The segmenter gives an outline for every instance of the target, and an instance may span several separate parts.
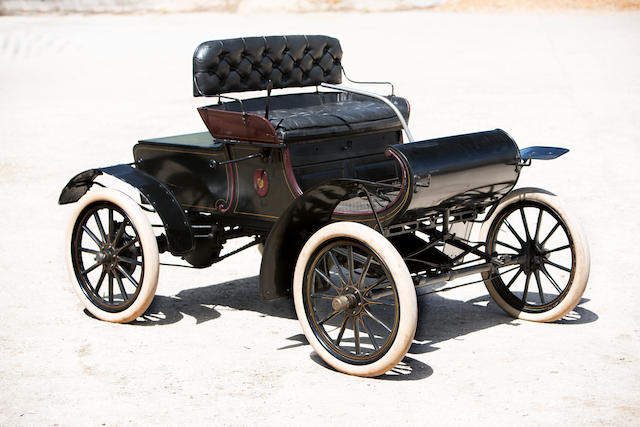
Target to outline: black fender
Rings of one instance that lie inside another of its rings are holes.
[[[310,236],[323,226],[331,222],[333,213],[337,205],[343,200],[355,196],[365,183],[359,180],[339,179],[317,185],[294,200],[272,228],[265,243],[261,265],[259,282],[260,296],[265,300],[290,296],[292,287],[293,274],[298,256],[302,248]]]
[[[58,203],[62,205],[77,202],[92,186],[96,178],[103,174],[112,176],[136,188],[139,192],[153,207],[158,214],[163,224],[167,239],[169,252],[177,256],[191,251],[194,247],[194,240],[190,223],[182,207],[175,197],[164,184],[152,176],[138,169],[126,164],[114,166],[92,169],[79,173],[70,180],[61,192]]]

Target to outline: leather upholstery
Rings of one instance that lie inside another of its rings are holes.
[[[335,92],[322,92],[318,93],[292,94],[271,97],[271,108],[268,119],[273,126],[280,141],[289,142],[305,139],[312,139],[338,136],[366,132],[388,130],[401,130],[401,124],[394,112],[385,104],[378,100],[359,95]],[[265,112],[266,98],[243,99],[243,107],[246,112],[264,116]],[[407,121],[409,117],[409,106],[407,101],[402,97],[388,96]],[[235,101],[203,107],[209,109],[241,112],[242,108],[239,102]]]
[[[204,42],[197,47],[193,56],[193,96],[212,96],[225,93],[266,89],[270,80],[274,88],[314,86],[324,82],[338,85],[342,80],[341,66],[342,50],[338,39],[321,35],[290,35],[284,36],[252,37],[210,41]]]
[[[393,111],[385,104],[375,99],[341,94],[343,99],[338,102],[283,110],[273,110],[270,115],[270,121],[275,126],[277,135],[284,142],[309,138],[333,137],[341,135],[401,128],[401,124]],[[408,103],[402,97],[388,97],[408,121]]]

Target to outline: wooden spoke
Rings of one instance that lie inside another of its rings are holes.
[[[556,223],[554,227],[552,229],[547,235],[544,240],[540,243],[541,246],[545,246],[544,245],[547,241],[555,232],[560,226],[560,223]]]
[[[539,236],[541,225],[543,213],[544,211],[541,209],[539,209],[538,220],[537,218],[536,228],[535,232],[534,241],[537,242],[539,238]]]
[[[364,317],[360,317],[359,319],[368,335],[373,346],[376,351],[380,349],[379,345],[378,345],[374,335],[370,329],[366,324],[364,320]]]
[[[520,212],[523,223],[527,240],[528,241],[532,240],[531,239],[530,233],[524,210],[524,208],[520,208]]]
[[[101,241],[100,240],[86,225],[83,225],[82,228],[98,246],[99,247],[100,247],[105,243]]]
[[[522,302],[526,304],[526,298],[528,293],[528,289],[531,276],[531,273],[529,272],[527,273],[526,274],[526,279],[524,291],[523,290]]]
[[[332,319],[337,315],[343,311],[333,311],[333,312],[323,319],[318,322],[319,325],[322,325],[328,321]]]
[[[331,286],[338,292],[340,292],[342,288],[339,287],[334,284],[332,280],[328,277],[321,271],[317,268],[314,268],[314,270],[315,274],[319,275],[325,282]]]
[[[334,345],[339,346],[346,328],[348,317],[345,315],[337,338]]]
[[[137,281],[125,270],[119,265],[117,265],[117,271],[118,271],[125,277],[137,288],[139,285]]]
[[[123,221],[118,228],[118,230],[117,230],[113,240],[113,245],[115,246],[121,237],[123,233],[126,226],[126,221]]]
[[[568,249],[572,246],[568,244],[557,248],[549,250],[545,250],[544,253],[547,254],[564,250]]]
[[[369,255],[366,260],[364,265],[359,279],[358,280],[356,287],[359,289],[361,289],[363,278],[365,278],[366,277],[372,261],[373,257],[372,255]]]
[[[117,249],[116,248],[116,253],[119,253],[128,248],[134,244],[139,240],[137,238],[131,240],[121,247]]]
[[[505,218],[504,222],[507,227],[511,232],[518,240],[521,245],[524,246],[526,242],[524,241],[510,224]]]
[[[546,259],[543,260],[544,263],[552,266],[562,270],[570,273],[571,271],[571,269],[560,265],[556,263]]]
[[[544,304],[546,303],[543,291],[542,286],[540,279],[540,275],[538,270],[537,269],[534,273],[534,274],[538,289],[540,298],[541,299],[541,303]]]
[[[103,241],[108,242],[107,236],[104,229],[102,222],[98,214],[98,210],[93,213],[93,217],[99,230],[101,236]]]
[[[360,343],[359,324],[359,320],[358,322],[359,317],[353,317],[353,330],[354,334],[355,350],[356,355],[360,354]]]
[[[516,273],[509,282],[506,286],[507,289],[509,289],[519,275],[519,274],[523,272],[522,268],[520,267],[519,267],[517,272]]]
[[[115,276],[118,283],[119,288],[123,298],[125,301],[129,299],[128,295],[127,294],[123,283],[121,277],[120,279],[120,275],[115,272]]]
[[[546,268],[547,267],[541,266],[541,270],[545,276],[555,288],[558,292],[558,293],[562,293],[562,290],[556,282],[551,276]]]
[[[327,252],[332,262],[336,268],[340,279],[344,287],[345,286],[346,286],[348,282],[347,281],[343,274],[341,265],[339,263],[336,258],[334,253],[331,250]]]
[[[137,261],[137,260],[125,257],[119,256],[117,257],[117,261],[120,261],[125,263],[132,264],[140,266],[144,265],[143,264],[141,261]]]
[[[363,310],[366,315],[372,319],[381,326],[385,329],[390,333],[393,331],[385,324],[375,316],[368,310],[366,308]]]
[[[347,261],[349,277],[349,283],[354,283],[354,279],[355,275],[354,270],[354,261],[353,246],[349,246],[348,248],[347,255]]]
[[[369,292],[378,286],[384,283],[388,283],[388,279],[386,276],[381,278],[372,285],[365,289],[362,293],[362,294],[366,296]]]
[[[113,273],[111,272],[109,272],[108,289],[108,300],[110,304],[113,304],[113,299],[114,295],[113,290]]]
[[[497,240],[495,243],[508,248],[514,251],[515,252],[519,252],[521,249],[515,247],[511,245],[505,243],[501,241]]]
[[[100,277],[94,290],[94,294],[98,295],[102,284],[106,275],[106,271],[104,268],[103,271],[101,273]]]
[[[81,274],[83,275],[87,275],[87,274],[95,269],[101,265],[103,264],[99,262],[96,262],[96,263],[87,269],[82,271]]]

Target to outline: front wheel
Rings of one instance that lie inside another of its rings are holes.
[[[293,292],[296,312],[306,337],[314,349],[324,361],[339,371],[353,375],[369,377],[383,374],[397,365],[406,354],[415,334],[417,319],[417,305],[416,294],[410,274],[401,256],[389,241],[376,231],[361,224],[349,222],[337,222],[321,228],[305,244],[298,258],[294,275]]]
[[[121,192],[106,188],[92,189],[79,200],[68,227],[66,240],[65,251],[68,269],[77,295],[88,311],[101,320],[122,323],[134,320],[145,312],[153,299],[157,285],[159,268],[159,256],[156,238],[147,217],[134,200]]]
[[[485,241],[487,253],[518,259],[518,264],[497,267],[495,271],[483,273],[484,283],[494,301],[511,316],[533,321],[548,322],[562,318],[578,304],[585,290],[590,270],[590,256],[587,241],[579,224],[568,212],[557,196],[544,190],[533,188],[524,188],[515,191],[505,197],[483,225],[481,235]]]

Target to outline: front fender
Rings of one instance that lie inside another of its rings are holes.
[[[260,281],[259,285],[261,298],[269,300],[280,297],[290,296],[295,265],[299,254],[305,243],[312,234],[323,226],[331,221],[332,215],[336,207],[341,201],[354,196],[363,185],[361,181],[342,179],[320,184],[297,198],[286,210],[271,230],[265,244],[260,273]]]
[[[190,223],[181,205],[163,183],[152,176],[138,169],[125,164],[93,169],[79,173],[70,180],[61,192],[59,199],[59,205],[77,202],[92,186],[98,176],[105,174],[115,177],[137,189],[142,196],[150,203],[158,214],[163,224],[167,238],[169,250],[172,254],[177,255],[189,252],[194,249],[194,240]]]

